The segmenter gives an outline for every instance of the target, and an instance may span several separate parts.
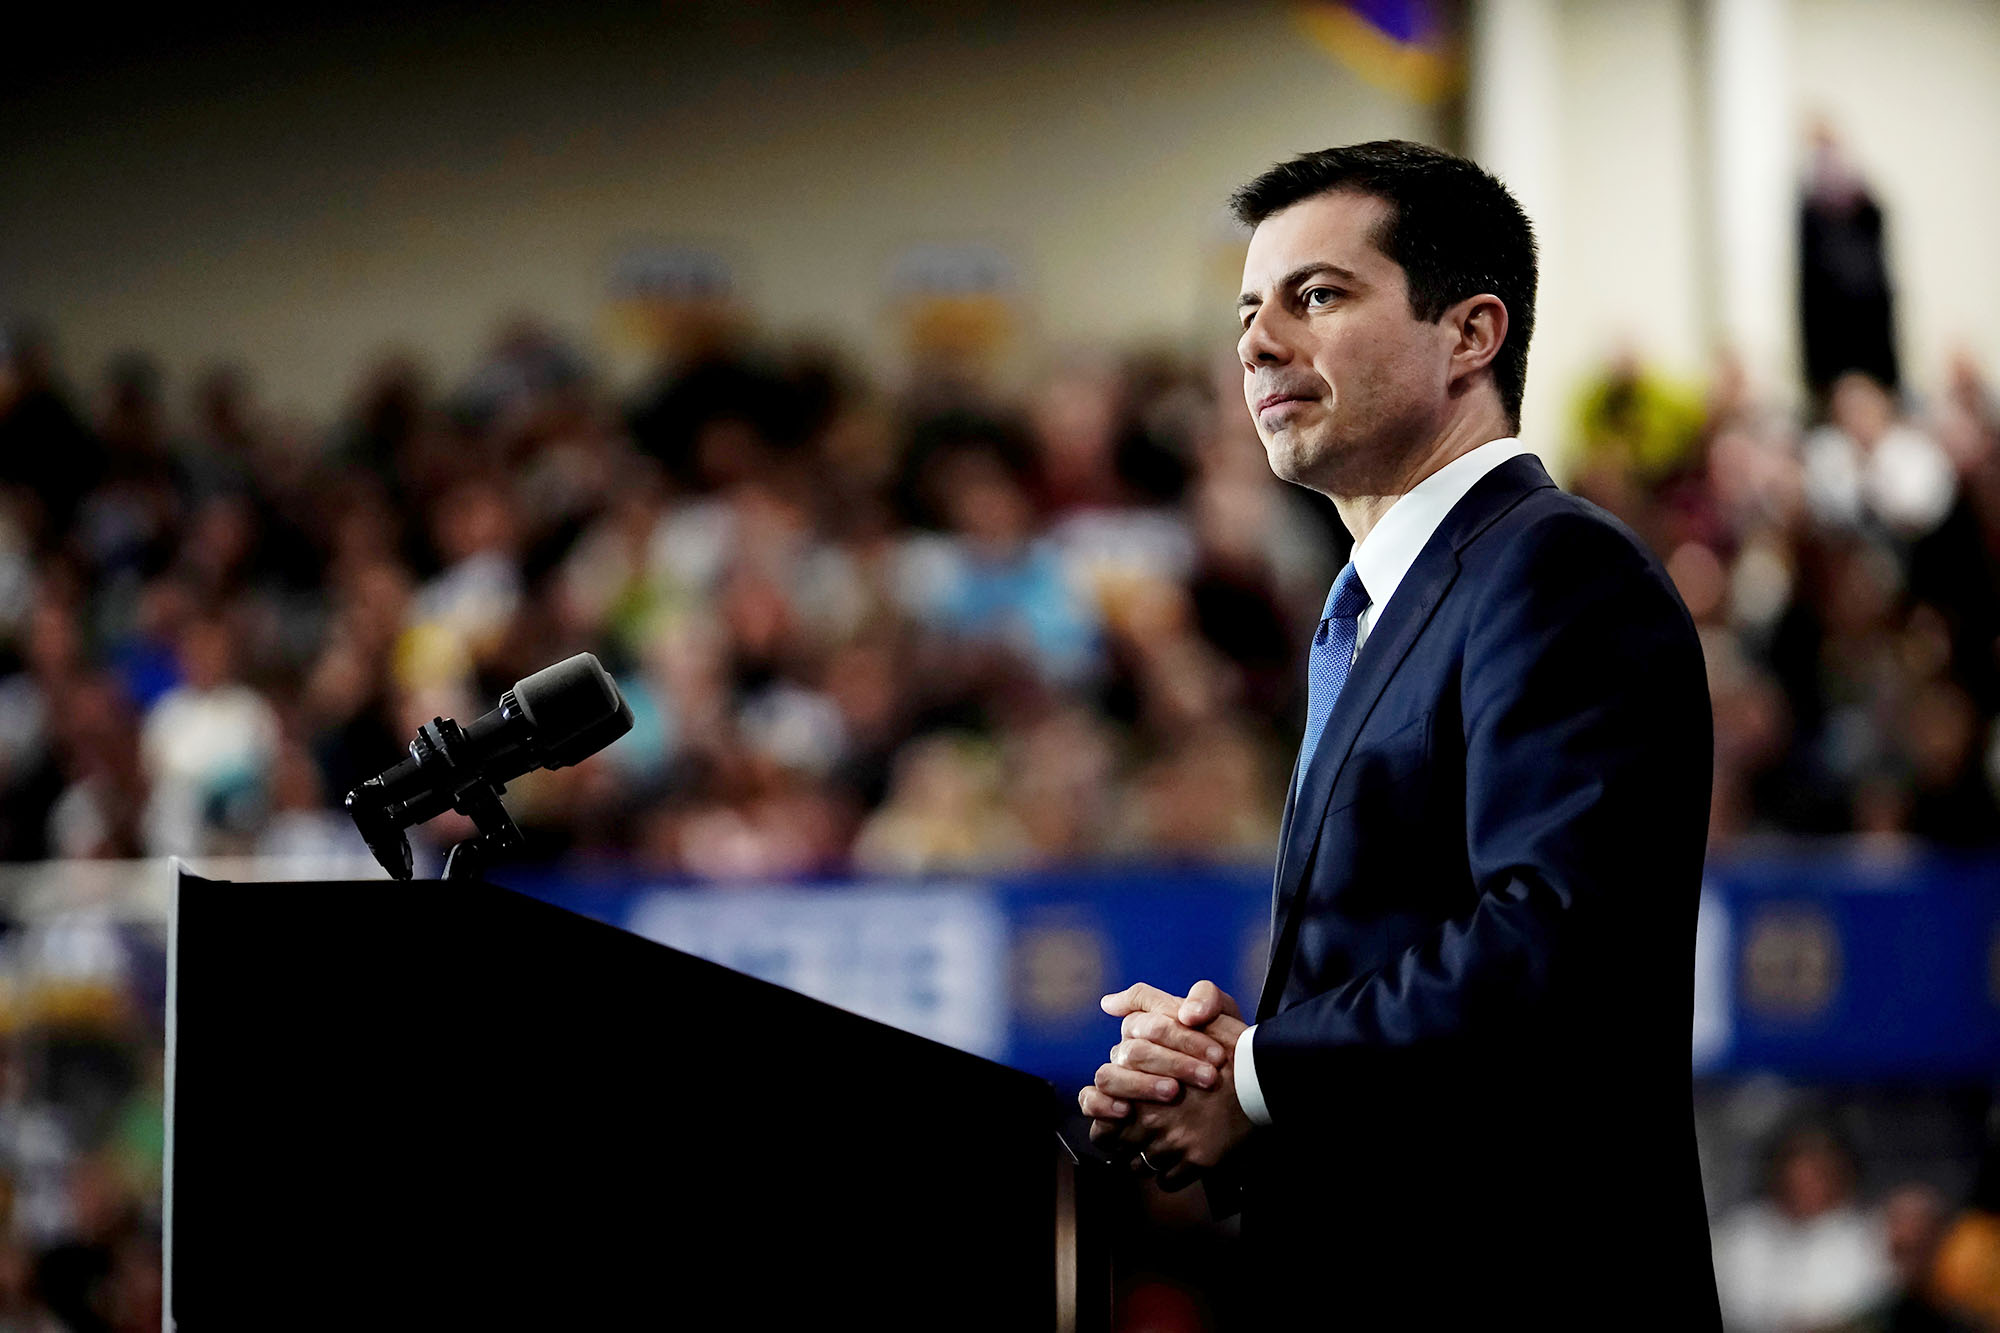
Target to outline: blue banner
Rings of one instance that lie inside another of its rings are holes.
[[[1803,1079],[1991,1078],[2000,1074],[2000,864],[1992,860],[1889,854],[1872,857],[1822,852],[1739,861],[1713,871],[1704,909],[1719,908],[1719,919],[1703,923],[1714,964],[1698,993],[1704,1007],[1727,1016],[1726,1034],[1705,1066],[1718,1072],[1771,1071]]]
[[[1098,1008],[1099,996],[1140,980],[1179,992],[1205,976],[1249,1004],[1258,991],[1269,940],[1270,880],[1268,868],[1122,867],[1115,870],[896,881],[735,886],[691,885],[608,871],[577,877],[506,875],[515,888],[776,983],[1074,1087],[1086,1082],[1117,1038],[1117,1024]],[[1713,865],[1703,890],[1690,1061],[1698,1073],[1770,1072],[1804,1079],[1984,1079],[2000,1073],[2000,863],[1929,856],[1870,858],[1844,851],[1792,854]]]

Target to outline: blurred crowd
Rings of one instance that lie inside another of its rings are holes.
[[[1940,1188],[1935,1163],[1927,1168],[1906,1154],[1918,1142],[1953,1138],[1935,1119],[1937,1106],[1916,1112],[1847,1088],[1830,1097],[1795,1088],[1768,1102],[1754,1089],[1736,1109],[1759,1124],[1705,1125],[1704,1155],[1740,1149],[1748,1169],[1747,1198],[1727,1203],[1711,1189],[1713,1255],[1724,1333],[1989,1333],[2000,1328],[2000,1134],[1972,1150],[1976,1169]],[[1151,1191],[1154,1229],[1142,1232],[1134,1218],[1122,1218],[1114,1235],[1143,1234],[1118,1261],[1127,1281],[1119,1297],[1125,1333],[1186,1333],[1239,1326],[1240,1274],[1232,1267],[1233,1251],[1208,1220],[1199,1191],[1171,1195]],[[1633,1251],[1629,1287],[1636,1310],[1652,1295],[1649,1255]],[[1186,1275],[1216,1271],[1224,1279],[1198,1288]],[[1605,1329],[1623,1328],[1616,1311],[1606,1311]],[[1607,1215],[1604,1226],[1618,1228],[1628,1219]]]
[[[1763,1144],[1759,1196],[1729,1211],[1713,1228],[1716,1277],[1726,1326],[1730,1333],[1950,1333],[2000,1327],[1999,1276],[1991,1234],[1998,1158],[1992,1153],[1967,1209],[1928,1182],[1902,1180],[1870,1200],[1862,1191],[1863,1161],[1837,1118],[1810,1113],[1794,1115],[1776,1127]]]
[[[1703,635],[1716,720],[1716,769],[1710,840],[1724,846],[1752,834],[1856,834],[1965,848],[2000,841],[2000,731],[2000,418],[1990,391],[1970,359],[1957,360],[1934,402],[1902,402],[1869,376],[1852,370],[1834,379],[1804,422],[1760,402],[1740,372],[1725,364],[1703,396],[1662,381],[1625,358],[1587,392],[1577,413],[1578,469],[1572,487],[1628,521],[1660,555]]]
[[[33,329],[8,337],[0,381],[0,858],[361,851],[338,806],[344,793],[397,758],[424,719],[478,716],[518,677],[579,650],[595,651],[622,683],[638,724],[597,762],[524,780],[509,798],[536,858],[619,858],[658,872],[720,879],[1265,855],[1297,742],[1305,635],[1348,542],[1328,504],[1271,478],[1227,362],[1202,367],[1168,356],[1066,361],[1013,401],[943,375],[892,395],[823,355],[719,341],[622,403],[560,337],[527,322],[507,329],[469,379],[441,390],[410,359],[385,359],[356,390],[344,419],[323,427],[269,412],[243,372],[219,367],[176,396],[144,356],[123,357],[78,389]],[[1716,843],[1762,833],[1909,835],[1960,847],[1994,839],[2000,673],[2000,417],[1974,366],[1961,362],[1936,401],[1903,402],[1858,373],[1837,380],[1809,420],[1775,410],[1726,366],[1702,394],[1618,360],[1563,422],[1570,485],[1628,521],[1663,558],[1705,637],[1717,716]],[[448,816],[428,832],[445,843],[466,832]]]
[[[165,1139],[163,1063],[156,995],[146,1002],[147,984],[116,957],[124,946],[108,923],[37,930],[9,920],[0,934],[0,1180],[0,1333],[152,1333],[162,1327],[164,1268],[161,1237]]]
[[[244,371],[224,366],[180,387],[135,353],[79,381],[35,328],[10,329],[0,350],[0,861],[203,854],[362,857],[341,796],[400,757],[421,721],[483,714],[517,678],[578,651],[595,651],[622,683],[636,728],[591,763],[517,782],[507,797],[534,857],[725,882],[1127,861],[1266,860],[1302,722],[1303,649],[1348,542],[1330,504],[1273,479],[1240,398],[1238,367],[1159,354],[1067,360],[1012,397],[943,369],[892,392],[815,348],[766,348],[737,331],[687,349],[636,395],[611,393],[581,350],[526,320],[506,329],[463,382],[439,386],[410,357],[385,357],[330,424],[272,412]],[[1803,411],[1781,410],[1726,364],[1698,388],[1616,356],[1558,423],[1535,423],[1568,485],[1622,517],[1658,552],[1702,631],[1717,718],[1713,841],[1839,833],[1969,848],[2000,841],[2000,411],[1973,364],[1957,363],[1937,398],[1903,398],[1860,372],[1834,377]],[[126,1002],[121,1016],[48,1021],[0,1069],[0,1331],[158,1326],[159,1038]],[[1904,1328],[1947,1210],[1939,1195],[1903,1189],[1864,1209],[1837,1144],[1775,1150],[1767,1195],[1719,1223],[1717,1262],[1736,1328]],[[471,828],[448,815],[418,833],[430,860]]]
[[[121,359],[90,395],[68,388],[43,342],[15,339],[0,392],[0,780],[6,786],[0,857],[359,851],[337,805],[346,791],[395,760],[424,719],[478,716],[518,677],[577,651],[594,650],[619,679],[638,721],[599,761],[521,782],[509,799],[536,856],[632,858],[657,871],[721,878],[1261,854],[1272,836],[1296,732],[1295,655],[1345,545],[1329,506],[1273,482],[1234,393],[1169,360],[1067,366],[1018,404],[959,389],[892,399],[822,357],[717,351],[688,362],[629,405],[600,389],[580,355],[543,330],[511,328],[467,382],[441,393],[409,361],[387,360],[358,388],[346,419],[320,432],[262,410],[243,375],[218,369],[176,408],[146,360]]]

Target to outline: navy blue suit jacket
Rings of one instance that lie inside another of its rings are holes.
[[[1492,470],[1449,512],[1370,629],[1315,755],[1288,798],[1276,875],[1273,955],[1254,1034],[1257,1078],[1273,1119],[1220,1174],[1239,1181],[1246,1257],[1261,1270],[1252,1286],[1378,1327],[1719,1328],[1690,1102],[1691,961],[1711,785],[1712,721],[1701,650],[1692,622],[1660,565],[1622,524],[1554,486],[1537,459],[1524,454]]]

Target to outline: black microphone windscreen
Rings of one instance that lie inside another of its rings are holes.
[[[592,653],[582,653],[520,679],[514,688],[515,699],[535,732],[537,746],[545,750],[561,750],[585,732],[602,734],[615,726],[597,745],[606,744],[631,726],[631,714],[614,680]],[[623,725],[618,727],[614,719],[622,719]]]

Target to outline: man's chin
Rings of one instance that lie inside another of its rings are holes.
[[[1308,485],[1304,478],[1309,469],[1308,444],[1291,430],[1279,430],[1264,438],[1268,464],[1273,474],[1281,480],[1300,485]]]

